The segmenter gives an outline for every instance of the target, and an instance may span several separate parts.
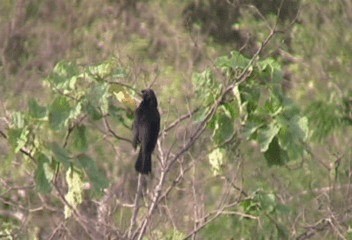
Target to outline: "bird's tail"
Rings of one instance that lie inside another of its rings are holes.
[[[139,153],[135,166],[136,171],[142,174],[147,174],[151,173],[151,154],[147,153],[148,154],[143,154],[142,151],[142,149],[140,149]]]

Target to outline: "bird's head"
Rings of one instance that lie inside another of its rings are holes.
[[[157,105],[158,105],[156,96],[153,90],[151,89],[146,89],[141,91],[143,99],[143,102],[148,105],[152,107],[157,107]]]

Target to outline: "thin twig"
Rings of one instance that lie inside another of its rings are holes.
[[[136,221],[138,214],[140,206],[139,205],[139,201],[142,194],[142,183],[141,185],[142,178],[142,174],[138,174],[138,180],[137,189],[134,202],[133,216],[132,214],[130,225],[128,234],[128,238],[131,239],[133,230],[135,225],[136,225]]]
[[[104,117],[104,123],[109,132],[117,139],[119,140],[128,142],[132,144],[132,141],[130,139],[122,137],[118,135],[114,132],[110,126],[110,125],[105,115]]]
[[[201,109],[198,107],[196,108],[190,112],[186,114],[183,115],[176,120],[164,129],[163,132],[166,133],[172,129],[172,128],[176,127],[179,123],[188,118],[192,117],[195,113],[199,111]]]

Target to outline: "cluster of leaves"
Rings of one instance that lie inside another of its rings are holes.
[[[267,239],[270,235],[269,239],[288,239],[289,233],[288,235],[289,230],[281,223],[277,219],[284,214],[288,215],[289,209],[280,203],[277,197],[274,193],[265,191],[263,189],[259,189],[243,200],[238,208],[227,212],[212,223],[205,227],[205,229],[202,233],[205,238],[214,238],[221,236],[226,239],[235,236],[240,236],[245,239],[251,239],[254,234],[257,239]]]
[[[266,225],[273,224],[275,227],[275,232],[271,232],[270,235],[274,236],[278,239],[288,239],[289,233],[288,229],[284,225],[279,222],[275,220],[278,216],[289,213],[289,209],[284,205],[280,204],[275,194],[271,192],[267,192],[261,189],[254,192],[251,196],[247,198],[241,203],[241,208],[242,206],[244,212],[250,216],[257,217],[261,217],[265,220],[262,222]]]
[[[282,87],[283,76],[280,64],[271,58],[256,61],[252,61],[244,56],[237,52],[232,52],[230,56],[225,56],[218,58],[215,64],[217,69],[221,71],[225,76],[225,80],[219,80],[213,71],[208,69],[201,73],[195,75],[194,80],[195,85],[201,95],[199,95],[206,104],[211,105],[221,95],[228,84],[233,84],[231,96],[227,96],[219,108],[213,120],[209,125],[213,132],[213,137],[215,145],[222,148],[222,143],[226,142],[233,136],[236,131],[245,136],[247,140],[253,140],[257,142],[269,165],[281,165],[285,164],[292,159],[296,159],[304,154],[304,143],[307,139],[308,135],[308,119],[300,113],[300,109],[296,106],[292,100],[285,96]],[[211,164],[218,171],[219,167],[215,165],[224,160],[218,159],[220,155],[224,156],[219,149],[210,154]],[[244,81],[236,83],[243,74],[245,70],[249,73]]]
[[[289,98],[285,94],[282,89],[283,76],[280,64],[272,58],[251,60],[237,52],[232,52],[230,56],[219,57],[215,63],[216,70],[206,70],[202,73],[194,75],[194,83],[200,97],[208,106],[212,106],[218,99],[223,99],[209,125],[212,132],[214,149],[208,155],[213,175],[226,175],[227,166],[235,160],[233,156],[238,149],[239,139],[243,139],[241,143],[252,141],[256,142],[268,165],[283,165],[302,156],[305,152],[307,139],[309,135],[308,118],[303,116],[297,105]],[[283,225],[277,223],[276,219],[286,213],[287,209],[278,202],[274,193],[262,190],[257,190],[245,198],[239,206],[235,207],[234,211],[240,211],[244,215],[253,216],[248,219],[258,219],[267,225],[271,225],[270,229],[274,229],[277,238],[287,239],[288,231]],[[233,217],[228,226],[232,226],[234,221],[244,227],[239,229],[250,229],[258,227],[256,220],[254,224]],[[261,236],[274,234],[261,231]],[[228,216],[223,216],[219,221],[223,223]],[[219,72],[223,75],[217,76],[215,72]],[[208,229],[217,224],[215,221]],[[232,91],[227,91],[230,87]]]
[[[93,186],[97,193],[108,186],[108,182],[103,171],[101,171],[90,153],[90,145],[94,142],[87,139],[91,136],[98,136],[98,130],[85,126],[89,124],[96,123],[103,120],[108,115],[125,125],[130,125],[131,115],[121,107],[117,107],[114,100],[132,103],[133,99],[131,94],[126,94],[124,87],[116,83],[116,79],[125,78],[127,73],[124,68],[120,67],[114,58],[96,66],[83,67],[71,62],[58,62],[52,73],[45,81],[45,85],[51,89],[53,98],[49,105],[43,106],[34,99],[30,100],[27,112],[17,112],[13,114],[11,123],[8,132],[8,139],[15,153],[23,152],[34,164],[35,180],[38,190],[44,193],[50,193],[56,176],[60,171],[66,171],[66,178],[68,186],[67,200],[74,208],[82,201],[83,181],[86,177]],[[71,215],[70,210],[64,211],[67,217]]]

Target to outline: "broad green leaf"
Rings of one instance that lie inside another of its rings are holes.
[[[71,107],[68,101],[65,97],[61,96],[59,96],[55,98],[53,102],[49,108],[49,124],[52,130],[62,130],[66,125],[71,111]]]
[[[262,190],[256,190],[250,198],[248,198],[241,203],[241,205],[246,213],[254,215],[260,215],[263,211],[266,215],[275,211],[278,204],[277,203],[275,194],[266,192]]]
[[[208,155],[210,166],[211,164],[213,175],[216,175],[214,176],[221,174],[222,170],[224,164],[225,150],[220,148],[216,148]]]
[[[198,123],[204,121],[207,116],[207,115],[209,112],[210,107],[204,107],[206,108],[202,109],[195,114],[195,121]]]
[[[194,74],[192,78],[193,83],[196,93],[204,105],[209,105],[213,103],[219,95],[221,91],[222,87],[222,83],[218,82],[215,77],[213,72],[210,70],[206,70],[202,72]]]
[[[257,139],[259,143],[261,152],[265,152],[268,150],[269,146],[273,139],[278,133],[280,129],[280,128],[275,122],[271,122],[270,124],[266,126],[259,129],[258,130],[258,135]]]
[[[79,71],[77,66],[75,63],[66,61],[59,61],[54,68],[53,72],[63,77],[70,77],[74,75],[78,75],[79,73]]]
[[[264,79],[265,81],[269,81],[270,80],[277,84],[277,83],[282,81],[283,79],[283,75],[280,64],[275,59],[271,58],[267,58],[263,60],[258,62],[257,64],[259,72],[258,77]]]
[[[65,166],[67,167],[69,166],[71,162],[71,158],[69,152],[65,149],[60,146],[55,142],[54,142],[50,144],[50,149],[51,149],[56,160],[60,162]]]
[[[266,212],[267,213],[272,213],[276,208],[276,206],[277,204],[275,195],[272,193],[268,193],[260,191],[258,193],[257,191],[257,196],[256,196],[258,200],[261,210]]]
[[[108,113],[109,104],[109,100],[108,99],[110,95],[109,90],[109,84],[105,83],[97,83],[94,87],[93,86],[87,96],[88,101],[90,105],[96,109],[100,109],[100,110],[102,113],[104,115]]]
[[[81,126],[77,126],[73,129],[72,136],[73,144],[74,148],[81,152],[82,152],[86,151],[88,147],[88,143],[86,135],[86,127],[83,125],[79,125]]]
[[[276,165],[282,165],[289,161],[288,153],[283,149],[279,145],[277,137],[274,137],[270,144],[268,149],[264,152],[264,156],[266,159],[269,166]]]
[[[82,203],[83,199],[83,188],[84,184],[79,174],[71,167],[67,169],[66,176],[66,180],[68,187],[68,191],[66,195],[65,194],[65,198],[70,205],[73,209],[76,209],[78,205]],[[66,219],[72,216],[72,210],[69,206],[65,205],[64,214]]]
[[[64,94],[69,92],[73,90],[77,81],[79,73],[79,71],[78,67],[75,63],[64,61],[60,61],[62,62],[57,63],[53,71],[53,72],[47,79],[50,83],[54,85],[54,88],[61,90]]]
[[[281,113],[283,109],[282,99],[281,99],[273,93],[270,94],[272,94],[269,99],[265,103],[261,113],[267,115],[271,115],[269,116],[274,117]]]
[[[46,107],[43,107],[39,105],[35,99],[31,99],[30,101],[29,99],[29,115],[33,118],[40,119],[45,118],[47,114],[47,110]]]
[[[77,105],[72,108],[70,112],[69,119],[76,119],[80,116],[82,112],[82,110],[83,106],[82,108],[83,103],[82,102],[78,102]]]
[[[257,121],[257,120],[255,121],[248,121],[246,125],[245,126],[244,131],[244,135],[248,141],[250,139],[254,139],[258,136],[256,136],[257,130],[261,128],[265,123],[261,121]],[[254,118],[253,120],[255,120]]]
[[[230,57],[226,56],[219,57],[216,61],[215,63],[217,67],[222,68],[231,68],[235,70],[239,68],[242,69],[244,69],[248,65],[250,60],[238,52],[236,51],[232,51]]]
[[[243,201],[242,201],[240,205],[242,206],[243,210],[246,214],[256,215],[260,215],[259,214],[260,207],[258,202],[253,198],[248,198]]]
[[[295,132],[297,136],[300,140],[305,141],[307,140],[309,134],[308,119],[305,117],[300,117],[298,116],[294,118],[291,121],[293,132]]]
[[[99,109],[97,108],[90,103],[91,102],[86,101],[83,106],[85,107],[85,110],[88,114],[90,118],[94,120],[98,120],[102,118],[103,116],[101,112],[97,110]]]
[[[78,156],[78,161],[81,167],[82,167],[95,188],[95,189],[99,191],[107,187],[109,183],[103,172],[100,171],[97,166],[95,162],[88,156],[84,154]]]
[[[281,126],[281,129],[278,135],[278,142],[281,148],[287,152],[290,158],[296,159],[303,155],[304,151],[304,142],[307,140],[309,132],[308,125],[308,121],[306,117],[301,117],[297,115],[289,119],[284,120],[279,118],[279,122]]]
[[[88,67],[86,72],[95,79],[95,80],[100,81],[112,76],[116,78],[121,78],[126,76],[126,74],[124,70],[120,68],[119,69],[118,62],[114,59],[110,59],[98,65]]]
[[[225,104],[221,106],[220,106],[216,115],[213,119],[210,124],[210,127],[214,129],[214,138],[217,143],[221,143],[227,140],[232,136],[233,136],[234,130],[234,122],[237,117],[238,117],[238,113],[237,106],[234,104]]]
[[[12,115],[12,123],[11,125],[15,128],[23,128],[25,125],[25,115],[23,113],[19,112],[14,112]]]
[[[250,80],[238,86],[239,91],[242,104],[242,107],[246,109],[247,114],[245,115],[250,115],[254,113],[257,110],[260,97],[261,97],[261,89],[258,82]]]
[[[38,154],[40,155],[36,158],[38,159],[38,163],[35,175],[36,186],[39,191],[45,193],[50,193],[50,192],[52,188],[51,183],[50,183],[54,175],[53,171],[50,167],[50,162],[48,158],[43,154]]]
[[[127,73],[126,69],[119,67],[115,69],[112,74],[112,77],[117,78],[126,78],[128,75],[128,71]]]
[[[21,148],[23,148],[26,144],[28,140],[29,130],[26,128],[10,128],[8,132],[9,141],[15,153],[19,152]]]

